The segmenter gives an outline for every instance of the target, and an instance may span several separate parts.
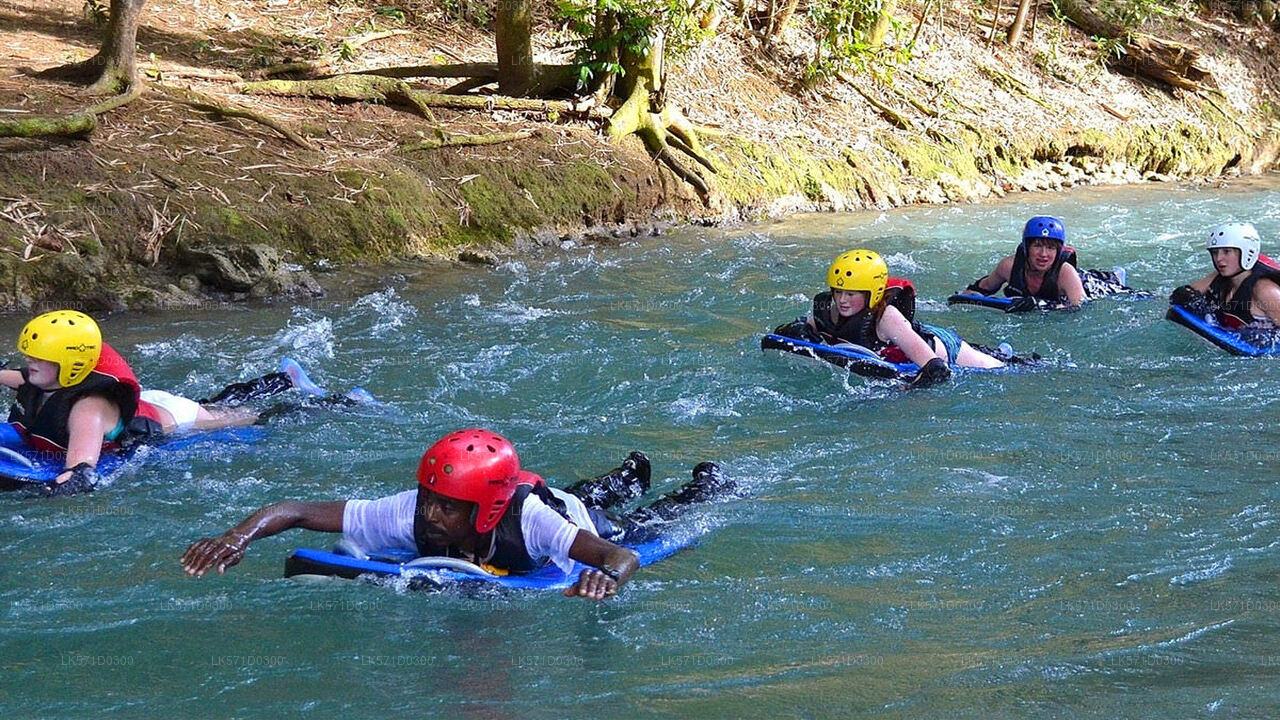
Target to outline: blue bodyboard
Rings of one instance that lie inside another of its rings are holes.
[[[910,381],[919,371],[919,366],[911,362],[899,363],[891,362],[865,347],[851,344],[831,345],[785,336],[776,332],[765,334],[761,340],[761,350],[778,350],[806,357],[822,360],[862,376],[884,379]],[[1003,367],[990,369],[951,365],[953,371],[961,372],[1002,373],[1042,365],[1042,360],[1034,353],[1029,356],[999,355],[1000,359],[1007,364]],[[992,353],[989,349],[979,346],[973,346],[985,352]]]
[[[829,345],[788,337],[774,333],[768,333],[761,338],[761,350],[778,350],[789,353],[822,360],[863,376],[885,379],[908,379],[919,371],[919,367],[912,363],[892,363],[866,348],[852,345]]]
[[[1261,357],[1280,356],[1280,331],[1256,330],[1244,333],[1223,327],[1210,316],[1202,316],[1178,305],[1170,305],[1165,318],[1191,330],[1212,344],[1234,355],[1249,357]]]
[[[1014,299],[1009,297],[976,295],[963,293],[952,294],[947,299],[948,305],[972,305],[1003,310],[1007,310],[1012,304]],[[1046,301],[1037,301],[1037,307],[1043,304],[1047,305]]]
[[[487,584],[520,589],[564,589],[574,584],[585,565],[578,564],[567,574],[553,564],[529,573],[499,575],[463,560],[439,557],[415,558],[412,553],[397,551],[374,552],[366,559],[339,552],[314,549],[297,549],[285,561],[285,577],[308,576],[322,576],[352,579],[368,577],[375,578],[405,578],[413,587],[428,588],[459,584]],[[637,553],[642,567],[663,559],[692,544],[695,538],[669,538],[665,537],[633,545],[622,544]]]
[[[7,423],[0,423],[0,483],[6,486],[0,489],[14,489],[26,484],[50,483],[64,470],[65,460],[63,454],[38,451],[26,445],[14,427]],[[103,454],[96,465],[99,475],[105,477],[119,470],[133,459],[141,447],[150,447],[163,452],[170,452],[207,444],[247,443],[257,441],[265,435],[266,430],[259,425],[206,432],[186,434],[164,439],[159,442],[133,446],[123,451]]]

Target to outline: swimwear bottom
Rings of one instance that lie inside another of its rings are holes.
[[[184,432],[189,431],[193,428],[198,416],[200,405],[194,401],[159,390],[145,390],[141,392],[140,399],[165,410],[172,416],[176,424],[175,432]]]

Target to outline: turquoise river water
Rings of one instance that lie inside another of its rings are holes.
[[[387,405],[344,412],[319,410],[279,417],[255,444],[152,453],[88,496],[47,501],[0,496],[2,717],[787,717],[1273,717],[1280,714],[1280,505],[1276,416],[1280,361],[1234,359],[1162,318],[1170,290],[1209,271],[1203,234],[1229,218],[1256,222],[1267,250],[1280,251],[1280,182],[1274,178],[1230,185],[1091,189],[978,205],[806,217],[735,229],[690,229],[610,246],[556,248],[500,267],[400,268],[350,277],[351,298],[105,318],[104,330],[148,385],[197,397],[295,356],[329,387],[365,386]],[[621,596],[599,605],[546,592],[416,592],[388,584],[283,580],[282,561],[293,547],[327,547],[332,538],[300,530],[262,541],[226,576],[184,577],[176,560],[186,546],[274,500],[376,497],[411,487],[419,453],[440,433],[470,424],[492,427],[515,441],[525,465],[561,485],[611,467],[635,447],[654,460],[654,496],[678,486],[698,460],[715,459],[743,486],[745,497],[703,506],[672,531],[698,535],[698,544],[640,573]],[[835,254],[862,245],[879,251],[920,290],[920,317],[980,342],[1007,342],[1048,359],[1039,372],[963,376],[937,389],[908,393],[813,362],[759,351],[760,333],[805,312]],[[1009,316],[980,308],[948,308],[943,301],[1012,250],[1023,222],[1032,214],[1061,215],[1086,267],[1127,266],[1130,284],[1158,294],[1151,302],[1102,300],[1075,314]],[[0,320],[0,338],[14,338],[25,317]]]

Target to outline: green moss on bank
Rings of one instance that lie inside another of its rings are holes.
[[[273,169],[228,179],[220,161],[154,152],[142,158],[94,147],[102,162],[87,162],[84,149],[50,149],[19,161],[13,154],[0,158],[0,170],[15,193],[39,202],[51,224],[68,230],[73,251],[26,250],[31,239],[10,223],[0,227],[0,305],[25,308],[38,301],[63,299],[114,308],[150,297],[188,272],[178,248],[181,243],[260,244],[278,248],[298,264],[376,262],[405,257],[454,257],[468,249],[499,250],[530,234],[573,234],[595,225],[648,223],[657,215],[696,217],[754,216],[777,209],[888,207],[908,202],[966,200],[1038,182],[1069,165],[1078,174],[1121,162],[1137,172],[1182,176],[1219,174],[1236,166],[1252,171],[1273,166],[1280,149],[1280,125],[1254,138],[1206,104],[1203,125],[1179,123],[1164,127],[1123,123],[1115,131],[1090,128],[1046,133],[1034,128],[1019,136],[959,134],[945,138],[885,130],[873,134],[868,146],[831,153],[794,140],[770,146],[729,136],[708,143],[721,171],[710,178],[715,194],[705,206],[690,188],[659,169],[637,141],[613,148],[585,131],[570,131],[490,148],[449,148],[357,159],[333,170],[299,168],[245,152],[238,161]],[[182,220],[160,239],[159,263],[152,265],[144,243],[157,213]],[[187,147],[201,138],[182,138]]]

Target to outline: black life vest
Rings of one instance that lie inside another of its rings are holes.
[[[832,319],[835,315],[831,291],[824,291],[813,298],[812,316],[817,329],[832,341],[852,343],[877,351],[887,346],[876,334],[876,327],[885,307],[892,305],[898,309],[907,320],[915,326],[913,321],[916,302],[916,292],[910,279],[889,277],[884,295],[878,308],[866,308],[850,317]]]
[[[97,365],[84,380],[73,386],[46,392],[26,382],[17,388],[15,402],[11,407],[8,420],[19,432],[27,444],[38,450],[49,452],[65,452],[69,441],[68,421],[72,408],[79,399],[90,396],[104,397],[118,407],[121,421],[127,429],[135,422],[135,416],[156,419],[155,408],[139,400],[140,386],[131,368],[117,352],[104,341]],[[103,442],[103,449],[115,449],[117,441]]]
[[[1209,285],[1209,295],[1218,305],[1217,318],[1220,324],[1228,328],[1236,329],[1250,325],[1258,320],[1252,312],[1252,300],[1254,288],[1259,280],[1268,279],[1280,285],[1280,270],[1270,258],[1261,257],[1250,270],[1248,275],[1238,288],[1232,294],[1231,289],[1231,279],[1220,275],[1214,278]]]
[[[532,494],[567,520],[569,516],[565,503],[554,495],[541,477],[529,472],[521,471],[516,491],[497,525],[488,533],[489,543],[488,551],[475,558],[466,557],[464,553],[454,546],[441,547],[430,542],[427,535],[427,524],[423,509],[423,492],[419,492],[415,509],[413,534],[419,557],[450,557],[466,559],[512,573],[524,573],[539,569],[549,562],[547,557],[533,558],[528,553],[521,527],[521,520],[524,501]]]
[[[1039,289],[1033,294],[1027,290],[1026,273],[1028,261],[1025,244],[1020,244],[1015,254],[1013,265],[1010,272],[1010,277],[1004,289],[1004,294],[1008,297],[1021,297],[1029,295],[1038,299],[1057,302],[1063,298],[1064,294],[1058,286],[1058,278],[1063,264],[1070,264],[1073,268],[1077,268],[1077,254],[1074,248],[1064,245],[1051,267],[1046,272]]]
[[[876,308],[867,308],[837,323],[832,321],[833,312],[831,291],[815,295],[813,306],[814,323],[829,343],[849,342],[870,349],[889,361],[901,363],[910,361],[900,349],[880,339],[876,329],[886,307],[892,305],[898,309],[911,326],[912,330],[922,337],[928,345],[933,346],[934,335],[914,320],[916,292],[911,281],[903,278],[889,278],[884,297]]]

